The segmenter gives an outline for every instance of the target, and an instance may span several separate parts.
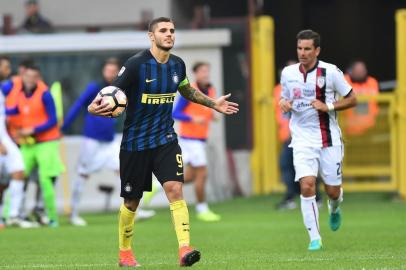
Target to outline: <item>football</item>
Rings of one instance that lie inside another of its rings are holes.
[[[110,117],[117,117],[123,113],[126,108],[127,104],[127,98],[124,92],[120,89],[114,86],[108,86],[104,88],[98,93],[102,98],[101,104],[106,103],[110,103],[112,106],[111,113]]]

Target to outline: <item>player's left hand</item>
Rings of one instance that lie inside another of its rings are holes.
[[[316,99],[312,101],[311,104],[313,108],[319,111],[326,112],[330,111],[329,110],[327,105],[319,100]]]
[[[112,107],[110,104],[111,103],[104,102],[103,104],[102,99],[102,97],[98,95],[96,97],[91,103],[88,107],[88,112],[95,115],[102,116],[110,116]]]
[[[231,95],[232,94],[227,94],[227,95],[219,97],[216,101],[215,99],[215,104],[213,108],[217,111],[221,113],[223,113],[229,115],[237,113],[239,110],[238,106],[240,106],[236,103],[227,101],[227,100]]]
[[[19,130],[19,135],[23,137],[26,137],[34,134],[34,128],[23,128]]]

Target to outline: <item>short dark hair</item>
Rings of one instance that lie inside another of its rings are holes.
[[[118,69],[119,68],[120,68],[121,65],[119,59],[114,57],[109,57],[111,58],[107,58],[104,63],[103,67],[105,67],[107,65],[116,65]]]
[[[26,59],[21,60],[18,65],[20,67],[26,67],[35,65],[35,63],[33,59],[29,58],[24,58]]]
[[[197,72],[200,67],[205,66],[209,66],[211,65],[207,62],[199,61],[200,62],[196,62],[193,66],[192,69],[194,73]]]
[[[25,67],[27,70],[29,70],[27,69],[38,71],[36,72],[40,72],[40,68],[37,64],[36,66],[34,63],[26,66]]]
[[[28,6],[29,5],[38,5],[38,1],[36,0],[27,0],[25,4]]]
[[[356,64],[361,63],[365,65],[366,65],[365,61],[363,59],[359,58],[355,58],[354,60],[353,58],[349,65],[349,68],[353,68]]]
[[[0,55],[0,62],[5,61],[6,61],[10,62],[10,58],[9,57]]]
[[[155,29],[155,27],[158,23],[163,22],[169,22],[174,23],[173,20],[167,17],[160,17],[156,18],[151,21],[150,22],[148,26],[148,30],[149,32],[153,32]]]
[[[308,30],[303,30],[298,33],[296,37],[297,40],[313,40],[313,44],[315,48],[320,47],[321,45],[321,38],[319,34],[313,30],[307,29]]]

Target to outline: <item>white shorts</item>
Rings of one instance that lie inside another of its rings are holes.
[[[78,173],[88,175],[96,172],[102,169],[108,169],[116,171],[119,171],[119,159],[120,145],[119,141],[105,142],[96,140],[91,138],[85,137],[81,145],[79,160],[78,165]]]
[[[206,142],[205,142],[198,140],[179,138],[179,144],[182,150],[182,155],[183,163],[187,165],[188,164],[192,166],[193,167],[198,167],[207,166],[206,147]]]
[[[1,158],[2,162],[4,162],[4,166],[7,173],[9,174],[21,171],[23,172],[25,168],[24,163],[21,152],[17,146],[8,135],[6,135],[2,134],[1,143],[5,146],[7,153],[6,155]]]
[[[302,178],[306,176],[313,176],[317,177],[319,172],[325,184],[333,186],[337,186],[342,184],[342,162],[344,154],[343,146],[333,146],[331,147],[322,148],[304,147],[293,147],[293,153],[294,165],[296,174],[295,175],[295,181],[298,181]]]

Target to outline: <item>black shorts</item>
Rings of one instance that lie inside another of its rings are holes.
[[[141,199],[144,191],[151,191],[152,187],[152,173],[156,176],[161,185],[168,181],[175,181],[184,182],[183,175],[183,164],[181,150],[177,140],[176,140],[167,144],[159,146],[156,148],[139,151],[132,151],[120,150],[120,168],[121,190],[120,196],[124,198],[133,199]]]

